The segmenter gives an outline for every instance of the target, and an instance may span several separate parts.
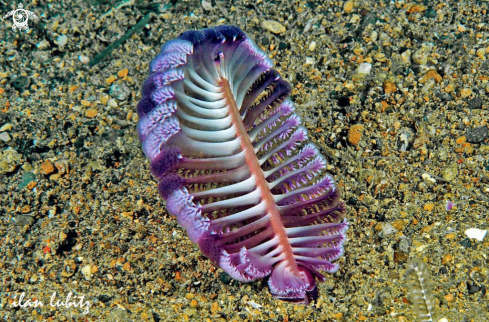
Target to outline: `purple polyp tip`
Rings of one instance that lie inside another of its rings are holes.
[[[179,176],[180,175],[174,174],[169,174],[163,177],[162,177],[158,186],[161,196],[166,199],[168,198],[170,194],[177,190],[179,190],[183,187],[184,179]]]
[[[268,283],[271,291],[274,296],[280,299],[292,302],[308,304],[315,294],[317,298],[317,288],[314,274],[307,268],[298,265],[299,271],[299,276],[295,275],[289,268],[282,264],[278,264],[274,269]]]
[[[143,117],[141,116],[145,115],[155,107],[155,103],[150,99],[152,98],[148,96],[144,96],[139,102],[137,106],[137,113],[139,117]]]
[[[151,163],[150,168],[153,175],[157,178],[161,178],[165,174],[174,169],[180,160],[181,159],[180,150],[178,147],[170,146],[161,151]]]
[[[150,171],[158,181],[159,194],[165,199],[168,212],[176,216],[178,222],[201,251],[233,278],[243,282],[249,282],[269,276],[268,285],[274,297],[291,302],[307,304],[318,297],[316,282],[325,280],[321,272],[333,273],[338,270],[337,259],[342,256],[346,230],[345,209],[333,180],[326,172],[326,163],[316,147],[306,142],[307,132],[288,97],[292,88],[273,67],[273,62],[236,26],[220,26],[198,31],[187,31],[174,40],[168,41],[150,64],[150,75],[141,88],[142,97],[136,109],[139,116],[138,132],[144,152],[150,160]]]

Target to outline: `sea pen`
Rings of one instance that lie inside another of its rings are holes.
[[[432,289],[431,277],[427,268],[423,261],[420,258],[416,257],[410,260],[407,265],[405,280],[409,291],[410,297],[414,307],[414,311],[417,317],[418,321],[423,322],[437,321],[438,311],[436,305],[435,298]]]
[[[326,161],[315,146],[307,141],[307,133],[289,98],[291,87],[273,67],[273,63],[242,30],[234,26],[219,26],[214,28],[185,32],[176,39],[168,41],[150,65],[150,75],[142,87],[142,98],[137,107],[139,118],[138,131],[144,153],[150,160],[151,171],[159,183],[159,192],[166,201],[166,209],[175,216],[192,241],[199,245],[202,252],[233,278],[245,283],[266,277],[272,295],[279,299],[306,304],[318,296],[316,281],[325,279],[321,272],[335,273],[339,267],[335,261],[342,256],[348,225],[345,219],[345,206],[331,176],[326,173]]]

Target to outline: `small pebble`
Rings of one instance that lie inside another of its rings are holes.
[[[458,169],[457,164],[454,163],[447,167],[442,171],[442,176],[445,180],[450,181],[454,180],[458,175]]]
[[[426,7],[424,5],[418,4],[412,4],[407,11],[409,14],[422,12],[426,10]]]
[[[445,296],[445,300],[448,302],[452,302],[454,299],[454,298],[453,294],[450,293]]]
[[[273,20],[263,20],[261,24],[262,28],[263,28],[275,34],[280,34],[285,32],[286,30],[285,26],[278,22]]]
[[[106,82],[110,84],[111,83],[113,83],[116,79],[117,81],[117,76],[113,75],[109,76],[106,80]]]
[[[466,88],[465,88],[463,89],[462,89],[460,93],[462,98],[465,98],[470,96],[472,92],[470,89]]]
[[[426,83],[428,80],[433,79],[436,83],[440,83],[442,81],[442,77],[438,74],[436,70],[432,69],[430,69],[424,76],[419,79],[419,82],[422,84]]]
[[[129,72],[127,68],[123,69],[118,72],[118,77],[122,78],[128,75],[128,71]]]
[[[450,261],[451,263],[452,258],[450,254],[448,254],[442,258],[441,263],[443,265],[445,265],[449,263]]]
[[[133,115],[133,111],[130,110],[127,115],[126,118],[127,121],[131,121],[133,117],[134,113]]]
[[[395,83],[389,81],[385,81],[383,85],[384,92],[387,94],[389,94],[393,93],[397,91],[397,87]]]
[[[357,73],[361,74],[366,75],[370,74],[370,72],[372,68],[372,64],[364,62],[365,63],[361,63],[358,68]]]
[[[202,0],[202,2],[201,3],[204,10],[209,11],[213,9],[212,3],[210,1]]]
[[[308,50],[312,52],[313,51],[316,49],[316,43],[317,42],[313,41],[309,44]]]
[[[306,57],[306,65],[314,65],[315,63],[315,62],[314,58],[310,57]]]
[[[464,231],[465,234],[468,238],[475,239],[479,241],[483,241],[487,233],[487,230],[483,230],[475,228],[471,228]]]
[[[47,175],[53,173],[55,169],[53,164],[50,160],[46,160],[41,164],[40,169],[42,174]]]
[[[486,49],[485,48],[482,48],[478,49],[476,53],[479,58],[483,60],[485,60]]]
[[[110,87],[109,91],[109,95],[114,98],[120,101],[127,99],[128,95],[129,97],[130,92],[129,88],[124,84],[123,83],[121,84],[114,84]]]
[[[91,280],[91,274],[92,274],[91,270],[91,266],[89,265],[84,265],[86,266],[82,267],[81,271],[86,281],[87,280]]]
[[[408,254],[412,243],[411,239],[408,238],[404,236],[400,236],[399,247],[400,250],[405,253]]]
[[[36,176],[34,173],[30,172],[26,172],[22,177],[21,181],[19,185],[20,188],[23,188],[29,185],[29,183],[34,182],[35,179],[36,181]]]
[[[424,178],[422,179],[428,182],[435,183],[436,181],[437,180],[432,177],[431,176],[431,175],[427,173],[423,173],[421,177]]]
[[[258,310],[262,308],[262,305],[259,304],[255,302],[250,300],[251,301],[249,301],[246,303],[255,309],[259,309]]]
[[[19,215],[12,218],[14,225],[21,226],[31,225],[34,221],[34,219],[32,216],[28,215]]]
[[[481,127],[474,128],[472,129],[468,129],[465,136],[468,143],[479,143],[483,141],[488,137],[489,133],[489,129],[485,126],[481,126]]]
[[[474,294],[480,291],[480,287],[476,285],[472,282],[468,282],[467,285],[468,293],[470,294]]]
[[[88,64],[90,61],[90,59],[88,57],[83,55],[79,55],[78,58],[80,62],[84,64]]]
[[[64,241],[67,237],[67,234],[63,233],[65,232],[60,232],[59,237],[60,241]]]
[[[61,47],[65,46],[66,45],[68,41],[68,37],[66,35],[62,35],[58,37],[57,36],[56,43],[57,45]]]
[[[279,50],[283,50],[287,49],[288,45],[286,43],[282,42],[280,42],[278,48]]]
[[[360,141],[363,133],[364,127],[362,124],[356,124],[352,126],[351,126],[349,130],[348,137],[349,142],[354,145],[357,146]]]
[[[82,105],[86,107],[88,107],[92,104],[90,102],[86,100],[82,100],[81,102],[81,106]]]
[[[370,35],[370,39],[374,42],[377,40],[378,36],[378,32],[374,30],[375,31],[372,31]]]
[[[312,18],[308,20],[304,28],[303,33],[303,34],[307,33],[311,29],[313,25],[317,20],[316,18]]]
[[[131,267],[130,262],[126,262],[125,264],[124,262],[123,269],[125,271],[130,271],[131,269]]]
[[[417,64],[422,65],[426,64],[428,60],[428,58],[432,48],[432,46],[428,44],[423,44],[421,48],[416,51],[412,56],[413,61]]]
[[[217,313],[220,309],[220,308],[217,302],[213,302],[213,304],[211,306],[211,313],[213,314]]]
[[[36,51],[32,53],[34,60],[35,61],[39,63],[43,63],[48,61],[50,58],[50,52],[42,51]]]
[[[471,109],[481,109],[483,105],[484,101],[480,98],[478,97],[473,99],[472,99],[467,102],[468,108]],[[1,133],[1,128],[0,131]]]
[[[13,127],[14,126],[10,123],[8,123],[4,124],[1,128],[0,126],[0,132],[8,131],[12,129]]]
[[[96,109],[90,108],[92,109],[89,109],[85,112],[85,116],[89,118],[93,118],[97,116],[98,112]]]
[[[354,24],[360,21],[361,17],[361,16],[356,14],[352,14],[351,18],[349,22],[353,24]]]
[[[387,223],[386,222],[383,226],[382,224],[382,229],[381,236],[384,237],[391,235],[396,233],[397,231],[391,224]]]
[[[100,100],[103,105],[107,105],[107,104],[109,100],[109,96],[103,96]]]
[[[454,91],[455,90],[455,86],[452,84],[450,83],[444,88],[445,92],[449,93]]]
[[[446,235],[445,238],[448,239],[453,239],[457,236],[453,233],[450,233]]]
[[[227,284],[231,282],[231,278],[227,273],[223,272],[222,271],[219,275],[219,278],[221,282]]]
[[[350,13],[352,11],[354,6],[353,1],[346,1],[344,4],[343,8],[345,13]]]
[[[50,47],[50,43],[48,41],[44,40],[42,40],[42,41],[36,44],[36,47],[40,50],[42,50]]]
[[[401,57],[404,63],[409,64],[411,63],[411,52],[412,54],[411,50],[407,49],[409,50],[407,50],[402,53],[401,52]]]
[[[11,139],[10,135],[6,132],[2,132],[1,134],[0,132],[0,141],[2,141],[6,143],[10,141],[11,141]]]
[[[118,107],[118,105],[116,101],[112,98],[111,97],[108,101],[107,106],[112,107],[110,108],[114,108]]]

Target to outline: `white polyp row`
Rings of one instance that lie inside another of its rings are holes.
[[[295,197],[298,197],[302,195],[310,195],[321,194],[330,190],[334,190],[333,179],[328,175],[323,176],[319,181],[308,186],[303,187],[299,189],[292,191],[279,195],[274,195],[274,199],[277,204],[287,199],[291,199]]]
[[[192,64],[185,69],[185,76],[197,85],[209,92],[219,93],[222,92],[222,88],[219,87],[212,84],[208,82],[199,75],[192,67]]]
[[[280,118],[289,114],[294,111],[289,108],[289,104],[285,102],[280,105],[276,111],[271,111],[267,118],[262,120],[259,124],[249,131],[249,137],[252,142],[261,134],[268,130],[271,125],[276,123]]]
[[[268,133],[258,141],[252,144],[255,150],[256,154],[263,146],[268,145],[275,145],[278,141],[283,140],[285,136],[295,129],[300,125],[300,121],[299,117],[293,114],[283,121],[284,122]]]
[[[278,171],[285,170],[285,167],[290,166],[296,162],[300,164],[308,160],[312,157],[316,155],[318,155],[317,150],[314,145],[309,143],[297,154],[296,155],[291,157],[277,166],[268,171],[264,171],[265,177],[268,178],[278,172]]]
[[[289,156],[294,147],[299,143],[307,139],[307,130],[301,126],[292,134],[289,139],[285,141],[281,144],[273,149],[272,149],[265,154],[259,158],[259,164],[262,165],[273,155],[280,152],[285,153],[285,155]]]
[[[233,230],[225,232],[219,234],[219,245],[223,245],[227,243],[238,239],[241,237],[265,227],[268,226],[269,220],[269,216],[268,214],[253,222]],[[214,229],[216,226],[213,220],[212,225]]]
[[[195,198],[200,198],[219,197],[227,195],[243,193],[253,191],[256,185],[256,181],[254,176],[249,176],[248,178],[240,182],[213,189],[203,191],[199,192],[194,192],[193,194]]]
[[[181,123],[180,126],[184,134],[193,139],[209,142],[226,142],[231,140],[236,137],[236,131],[234,127],[230,127],[224,130],[212,131],[199,130],[188,127]]]
[[[291,171],[284,175],[269,183],[268,184],[269,188],[271,189],[284,182],[290,179],[299,176],[303,174],[307,181],[308,181],[312,178],[317,176],[321,174],[321,170],[325,168],[325,164],[324,160],[320,157],[316,157],[315,159],[310,162],[307,166]],[[313,173],[309,173],[309,171],[313,171]]]
[[[228,216],[219,218],[212,221],[212,226],[216,228],[216,229],[229,226],[252,218],[261,215],[265,214],[266,210],[265,204],[262,200],[259,203],[247,209]]]

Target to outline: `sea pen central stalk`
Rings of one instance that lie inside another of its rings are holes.
[[[290,269],[296,276],[300,275],[297,263],[293,255],[292,249],[287,237],[284,226],[282,222],[280,213],[269,187],[263,172],[256,156],[253,146],[243,122],[238,108],[227,79],[221,77],[219,84],[224,90],[226,103],[229,108],[229,112],[231,116],[233,125],[240,140],[241,147],[245,153],[245,158],[251,174],[254,176],[258,190],[260,191],[262,200],[265,204],[266,210],[270,217],[270,221],[275,234],[278,238],[284,254],[286,263]]]

